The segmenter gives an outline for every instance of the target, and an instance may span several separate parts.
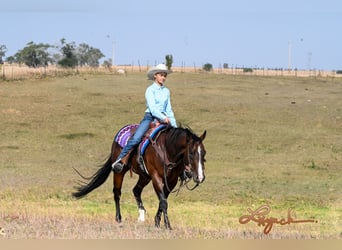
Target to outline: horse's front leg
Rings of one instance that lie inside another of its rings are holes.
[[[160,208],[161,207],[159,207],[157,212],[155,216],[155,226],[159,228],[160,226],[161,216],[162,212]]]
[[[166,229],[172,230],[168,216],[168,212],[167,211],[168,207],[168,203],[166,198],[161,198],[163,199],[160,199],[158,212],[157,213],[155,222],[156,221],[158,220],[158,225],[156,224],[157,227],[160,227],[161,214],[163,214],[164,220],[164,224]]]
[[[141,222],[145,221],[145,215],[146,211],[143,205],[142,199],[141,198],[141,194],[143,189],[150,181],[150,179],[149,179],[144,176],[140,175],[137,183],[133,189],[133,193],[137,203],[139,214],[138,221],[142,221]]]
[[[164,224],[166,228],[167,229],[172,230],[168,217],[168,213],[167,212],[168,207],[167,196],[166,198],[163,192],[162,192],[158,194],[159,201],[159,205],[158,210],[155,217],[155,226],[159,228],[160,226],[161,217],[162,213],[164,217]]]

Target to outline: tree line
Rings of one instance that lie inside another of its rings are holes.
[[[62,67],[74,68],[78,66],[84,66],[99,67],[99,60],[105,56],[100,50],[89,45],[85,43],[82,43],[78,45],[74,42],[66,42],[66,39],[62,38],[59,45],[52,45],[44,43],[36,43],[32,42],[27,43],[25,47],[19,50],[12,56],[5,58],[6,53],[7,49],[6,45],[0,45],[0,64],[6,62],[10,64],[14,63],[23,64],[33,68],[41,67],[45,67],[52,64],[54,65],[58,65]]]

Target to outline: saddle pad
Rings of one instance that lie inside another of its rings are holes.
[[[121,128],[116,135],[114,140],[123,148],[127,143],[130,138],[136,130],[139,125],[140,124],[130,124]],[[146,132],[142,141],[139,145],[139,150],[141,155],[143,155],[146,149],[150,142],[151,141],[147,138],[149,137],[154,138],[159,131],[160,131],[167,126],[165,125],[160,125],[158,126],[150,129]]]
[[[150,143],[149,137],[153,139],[158,133],[158,132],[167,127],[166,125],[159,125],[159,126],[149,129],[145,135],[142,141],[139,145],[139,150],[141,155],[143,155],[147,147]]]
[[[130,124],[121,128],[116,135],[114,140],[123,148],[127,143],[129,139],[132,135],[133,134],[132,131],[135,131],[139,124]]]

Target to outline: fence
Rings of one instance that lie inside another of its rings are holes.
[[[33,68],[21,65],[11,64],[4,64],[0,66],[0,80],[7,80],[11,81],[12,80],[33,79],[37,79],[47,77],[55,77],[62,76],[73,75],[81,73],[96,73],[101,71],[104,72],[109,72],[108,69],[102,68],[83,67],[73,68],[66,68],[58,67],[53,65],[45,67]]]
[[[0,65],[0,80],[6,80],[37,79],[47,77],[54,77],[72,75],[83,73],[105,73],[114,74],[122,71],[123,70],[127,73],[146,72],[150,66],[145,66],[121,65],[113,67],[96,67],[98,68],[91,67],[63,68],[52,65],[46,67],[32,68],[23,65],[9,64]],[[261,69],[254,69],[246,71],[244,68],[214,68],[210,73],[216,74],[239,75],[264,76],[273,76],[296,77],[342,77],[342,74],[338,74],[334,71],[308,70],[283,70]],[[175,72],[197,73],[204,72],[202,68],[198,67],[178,67],[176,66],[171,68]]]

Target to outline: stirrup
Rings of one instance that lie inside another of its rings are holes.
[[[112,164],[112,171],[115,173],[120,173],[123,169],[124,165],[121,161],[121,158],[119,159]]]

